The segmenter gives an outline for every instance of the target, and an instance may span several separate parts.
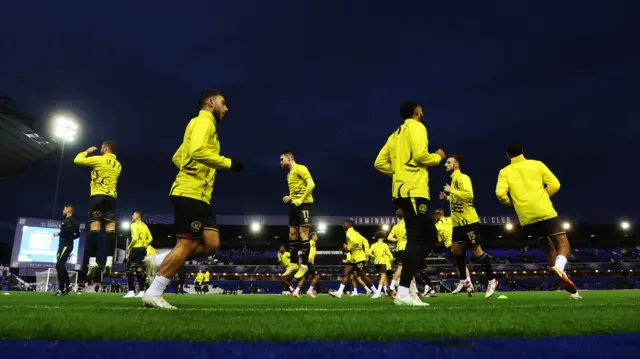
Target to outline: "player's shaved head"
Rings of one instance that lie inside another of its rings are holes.
[[[223,97],[224,96],[221,91],[220,91],[216,89],[206,89],[201,92],[198,101],[198,105],[199,105],[201,109],[205,107],[206,107],[207,103],[208,100],[213,97],[213,98],[221,96]]]
[[[512,142],[507,145],[507,151],[506,151],[509,158],[513,158],[519,156],[523,154],[523,149],[521,144],[516,142]]]

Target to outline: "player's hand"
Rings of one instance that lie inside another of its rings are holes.
[[[236,158],[230,158],[231,162],[230,170],[234,172],[241,172],[244,167],[244,165],[242,161],[240,159]]]
[[[443,192],[441,192],[439,193],[439,197],[441,200],[445,200],[447,198],[447,194]]]
[[[292,204],[295,206],[300,206],[302,203],[302,199],[296,199],[292,201]]]
[[[444,193],[449,194],[451,192],[451,188],[449,184],[445,184],[445,186],[443,188]]]
[[[445,153],[442,149],[438,149],[435,153],[438,155],[443,159],[446,157]]]
[[[88,154],[90,154],[96,151],[97,151],[97,147],[93,146],[89,148],[85,151]]]
[[[290,196],[284,196],[282,200],[283,200],[283,204],[284,202],[285,204],[290,202],[291,198],[290,200]]]

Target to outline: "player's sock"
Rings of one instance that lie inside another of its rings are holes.
[[[139,289],[140,292],[142,292],[146,290],[146,280],[145,273],[141,271],[137,272],[137,277]]]
[[[368,295],[369,293],[378,294],[379,292],[376,288],[376,287],[372,285],[369,289]]]
[[[162,296],[166,288],[169,284],[170,283],[170,279],[162,277],[161,275],[157,275],[154,279],[150,287],[147,291],[146,293],[150,296]]]
[[[299,294],[300,289],[298,286],[296,289],[295,287],[294,294]]]
[[[289,286],[289,291],[292,292],[295,290],[293,286]]]
[[[357,288],[353,288],[353,292],[356,296],[358,293],[358,292]]]
[[[485,251],[481,256],[476,259],[479,262],[483,264],[486,273],[487,279],[487,280],[491,281],[490,280],[494,279],[494,277],[491,263],[492,261],[492,257],[488,254]]]
[[[556,268],[563,272],[567,263],[567,258],[564,256],[559,255],[556,257],[555,266]]]
[[[314,288],[314,286],[310,286],[307,292],[307,293],[312,292],[313,292]]]
[[[340,286],[338,292],[339,293],[343,293],[345,288],[345,285],[344,284],[340,284]]]
[[[134,275],[133,271],[127,269],[126,274],[128,282],[128,290],[131,291],[135,291],[134,279]]]
[[[373,292],[372,291],[370,288],[365,287],[365,290],[368,296],[369,295]]]
[[[409,289],[408,287],[400,286],[399,285],[397,293],[398,297],[404,297],[409,296]]]
[[[466,272],[466,264],[465,257],[463,256],[458,256],[454,255],[453,257],[453,261],[456,267],[460,277],[460,279],[462,282]]]
[[[389,288],[385,285],[383,288],[385,292],[386,293],[388,289]]]
[[[395,290],[395,289],[397,285],[397,280],[393,279],[389,288],[391,290]]]
[[[377,289],[378,292],[382,292],[383,288],[382,284],[379,284],[379,285]],[[385,290],[386,292],[386,289]]]
[[[117,234],[114,230],[110,232],[106,232],[107,242],[107,247],[106,245],[107,250],[106,255],[109,256],[113,256],[115,252],[117,241]]]

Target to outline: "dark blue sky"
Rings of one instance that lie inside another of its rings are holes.
[[[116,140],[123,169],[119,187],[119,209],[126,213],[138,207],[149,213],[171,213],[168,191],[176,172],[170,160],[189,119],[197,113],[196,102],[199,91],[208,86],[224,91],[231,111],[219,129],[223,155],[244,158],[246,169],[242,174],[222,173],[217,178],[213,204],[219,214],[285,214],[288,208],[280,202],[286,191],[285,173],[278,165],[278,154],[284,149],[294,150],[300,163],[308,165],[316,181],[317,214],[389,215],[395,209],[390,200],[390,179],[376,173],[372,162],[389,133],[399,125],[398,106],[408,98],[423,103],[432,152],[440,147],[463,158],[463,169],[473,179],[479,215],[514,214],[496,201],[494,193],[497,171],[508,163],[503,153],[507,141],[523,141],[527,157],[543,160],[558,175],[563,187],[554,199],[559,213],[584,221],[611,222],[622,216],[638,216],[638,187],[623,178],[634,174],[640,121],[640,65],[638,4],[623,2],[518,1],[446,5],[442,2],[244,0],[235,2],[193,1],[187,5],[166,1],[147,2],[143,5],[94,4],[84,1],[46,2],[4,2],[0,7],[0,31],[3,35],[0,62],[0,90],[15,98],[13,108],[45,120],[58,110],[75,113],[81,124],[81,138],[66,149],[59,201],[74,203],[81,211],[86,211],[89,171],[72,165],[75,154],[106,139]],[[51,210],[58,156],[53,155],[3,183],[0,192],[3,204],[0,219],[12,221],[18,216],[47,217]],[[433,198],[447,179],[442,166],[433,170],[431,185]]]

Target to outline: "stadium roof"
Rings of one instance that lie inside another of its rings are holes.
[[[50,142],[36,132],[37,120],[21,114],[9,109],[8,106],[11,100],[8,96],[0,95],[0,154],[0,179],[5,178],[23,169],[56,150],[56,145]]]

